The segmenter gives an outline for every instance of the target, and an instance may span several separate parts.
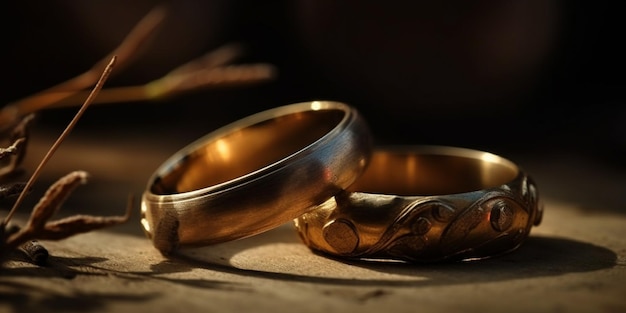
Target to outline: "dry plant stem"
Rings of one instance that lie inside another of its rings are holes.
[[[48,221],[58,210],[65,200],[78,185],[86,183],[88,173],[81,171],[75,171],[63,177],[53,184],[35,207],[32,212],[26,226],[9,235],[2,248],[14,249],[29,241],[37,239],[42,240],[57,240],[64,239],[77,234],[83,233],[110,226],[121,224],[128,220],[132,211],[134,199],[132,195],[129,196],[125,215],[121,216],[112,216],[106,217],[86,215],[76,215],[50,222]]]
[[[157,6],[144,17],[124,39],[119,46],[87,71],[73,78],[30,96],[17,101],[6,106],[0,110],[0,129],[12,124],[18,119],[25,115],[39,111],[88,87],[94,84],[111,58],[115,55],[119,60],[118,68],[122,67],[130,63],[137,55],[140,49],[146,48],[146,44],[164,20],[167,12],[165,6]]]
[[[27,190],[29,190],[32,185],[39,175],[43,167],[48,161],[50,159],[61,143],[67,136],[88,107],[101,89],[104,83],[110,74],[117,59],[117,57],[113,56],[103,72],[89,96],[79,110],[72,120],[68,125],[63,132],[48,151],[28,181],[23,191],[19,196],[11,210],[5,218],[0,227],[4,227],[8,223],[23,200]]]
[[[21,120],[11,131],[8,138],[10,146],[6,148],[0,148],[0,162],[2,162],[0,170],[0,180],[6,175],[14,172],[22,162],[26,151],[26,146],[29,138],[28,129],[31,122],[34,118],[34,114],[31,114],[21,119]]]
[[[9,137],[10,140],[15,142],[23,138],[23,143],[16,153],[14,158],[12,160],[12,166],[11,171],[15,170],[22,162],[26,153],[26,147],[28,143],[30,127],[35,116],[33,112],[22,118],[18,124],[14,127]]]
[[[3,160],[4,165],[0,168],[0,178],[10,173],[14,172],[21,162],[23,158],[24,149],[26,142],[26,138],[19,138],[14,141],[9,147],[5,148],[0,148],[0,160]],[[5,164],[6,158],[9,158]]]
[[[206,70],[201,70],[194,72],[171,75],[167,76],[144,85],[122,87],[103,89],[93,104],[108,104],[135,101],[145,101],[156,100],[175,96],[182,93],[209,87],[220,88],[264,82],[273,78],[276,72],[273,66],[268,64],[252,64],[248,65],[234,65]],[[55,107],[68,107],[75,106],[84,94],[80,93],[59,102],[55,103]]]
[[[78,215],[72,216],[62,219],[56,221],[48,222],[42,232],[38,234],[37,238],[44,240],[60,240],[74,235],[91,231],[124,223],[128,221],[133,208],[133,198],[132,195],[129,199],[125,215],[121,216],[106,216]]]
[[[94,104],[150,101],[174,96],[184,92],[205,88],[220,88],[246,85],[268,81],[274,79],[277,71],[273,65],[264,63],[234,65],[224,66],[241,54],[242,49],[240,45],[232,43],[212,51],[201,57],[176,68],[160,78],[142,85],[102,89]],[[68,107],[78,105],[84,96],[84,91],[56,102],[53,107]]]
[[[152,82],[146,86],[151,96],[156,98],[175,95],[175,94],[208,87],[225,87],[249,84],[267,81],[274,78],[276,71],[272,65],[260,63],[261,64],[235,65],[220,67],[209,69],[205,69],[168,76]]]
[[[166,75],[176,75],[195,72],[199,70],[209,70],[230,63],[243,54],[243,48],[241,44],[235,43],[230,43],[213,50],[200,57],[175,68]]]
[[[44,195],[36,205],[32,211],[31,216],[25,228],[23,229],[38,231],[44,228],[48,220],[57,213],[62,204],[78,185],[86,183],[88,176],[87,172],[79,171],[75,171],[65,176],[60,179],[48,189]]]
[[[16,140],[8,147],[6,148],[0,148],[0,160],[10,156],[15,155],[20,148],[20,146],[22,146],[26,139],[24,138],[20,138]]]

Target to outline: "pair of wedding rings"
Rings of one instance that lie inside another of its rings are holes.
[[[492,153],[456,147],[436,146],[375,147],[367,123],[355,108],[343,103],[328,101],[313,101],[282,106],[252,115],[216,130],[181,149],[160,166],[150,179],[142,199],[142,227],[157,249],[164,254],[172,253],[180,247],[209,245],[249,237],[293,221],[303,243],[316,252],[342,258],[394,260],[413,262],[477,259],[490,257],[514,250],[528,237],[532,226],[540,223],[543,210],[534,181],[514,163]]]

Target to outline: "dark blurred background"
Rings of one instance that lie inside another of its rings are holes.
[[[230,42],[244,43],[247,53],[237,63],[270,62],[278,68],[278,76],[271,82],[242,87],[206,89],[159,101],[144,103],[132,102],[92,107],[79,123],[81,131],[113,135],[138,134],[180,142],[181,147],[190,140],[241,117],[279,105],[312,100],[336,100],[346,102],[358,108],[369,122],[379,144],[433,144],[456,145],[504,153],[569,153],[586,155],[600,162],[609,162],[623,168],[626,155],[626,84],[623,11],[618,8],[619,1],[563,1],[547,0],[525,1],[339,1],[317,0],[269,1],[183,1],[169,3],[170,14],[153,42],[137,61],[107,82],[107,87],[141,84],[163,75],[175,67]],[[6,104],[51,86],[85,71],[117,46],[139,20],[160,2],[143,0],[69,1],[13,1],[2,5],[3,28],[1,103]],[[38,119],[39,127],[66,125],[76,108],[45,110]]]

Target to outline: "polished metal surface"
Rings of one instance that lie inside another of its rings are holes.
[[[374,152],[370,163],[363,175],[346,191],[339,194],[295,220],[296,227],[304,243],[312,249],[329,255],[347,258],[409,261],[414,262],[479,259],[490,257],[514,250],[526,239],[532,226],[540,223],[543,210],[536,186],[532,179],[511,161],[490,153],[462,148],[438,146],[411,146],[379,149]]]
[[[213,244],[251,236],[289,222],[352,184],[363,171],[371,153],[371,138],[366,123],[355,109],[342,103],[325,101],[315,101],[288,105],[258,113],[223,127],[197,140],[175,154],[160,167],[150,179],[142,200],[142,226],[158,250],[166,254],[181,246]]]

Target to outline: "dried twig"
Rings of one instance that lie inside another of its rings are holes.
[[[201,57],[176,68],[160,78],[144,84],[133,86],[126,86],[103,89],[93,104],[108,104],[126,102],[154,101],[201,89],[220,88],[249,85],[268,81],[274,79],[277,71],[273,65],[265,63],[225,65],[239,55],[241,49],[237,45],[231,44],[212,51]],[[52,105],[56,108],[75,106],[85,97],[84,92],[78,92],[73,95],[60,100]]]
[[[7,105],[0,110],[0,128],[9,127],[24,116],[42,110],[59,101],[71,96],[92,85],[96,82],[113,55],[118,59],[118,69],[128,64],[135,58],[136,58],[140,48],[145,48],[145,43],[154,35],[155,31],[162,23],[167,13],[165,7],[161,6],[157,6],[144,17],[124,39],[118,47],[85,72],[73,78],[63,82],[57,85]]]
[[[173,70],[162,77],[146,84],[103,89],[95,103],[117,103],[124,102],[156,100],[203,88],[218,88],[247,85],[268,81],[274,79],[277,71],[273,65],[265,63],[230,65],[242,52],[241,46],[237,44],[228,44],[212,51]],[[33,95],[7,105],[0,110],[0,131],[13,124],[24,115],[40,111],[47,108],[55,108],[80,105],[85,96],[84,89],[93,84],[104,66],[105,58],[83,74]],[[119,55],[119,63],[126,65],[136,58],[140,48],[146,48],[145,42],[153,35],[164,19],[166,11],[164,6],[158,6],[145,17],[141,21],[114,51],[108,55]]]
[[[38,177],[42,169],[56,151],[60,144],[67,136],[96,96],[111,72],[117,58],[113,56],[91,93],[78,112],[67,126],[63,132],[55,142],[46,154],[30,178],[26,185],[25,190],[29,189]],[[25,192],[22,192],[16,201],[12,209],[5,218],[0,227],[4,227],[9,221],[24,198]]]
[[[60,179],[52,185],[31,212],[28,222],[24,228],[15,227],[10,221],[44,166],[90,104],[153,100],[174,96],[180,93],[204,88],[238,86],[270,80],[275,77],[275,69],[272,65],[263,63],[234,65],[227,65],[242,53],[239,45],[226,45],[169,72],[165,76],[143,85],[102,89],[104,82],[110,74],[114,63],[125,65],[136,57],[140,48],[146,48],[145,44],[163,20],[166,12],[163,6],[159,6],[150,12],[133,30],[111,54],[110,61],[106,58],[96,64],[86,72],[64,82],[33,95],[9,104],[0,109],[0,132],[6,135],[5,131],[12,128],[13,132],[9,135],[10,143],[8,147],[0,150],[0,160],[6,166],[0,166],[0,179],[14,173],[23,158],[28,137],[28,125],[35,113],[47,108],[82,105],[77,114],[50,149],[30,178],[27,183],[13,183],[0,186],[0,198],[18,197],[12,208],[0,224],[0,258],[5,251],[19,247],[37,264],[47,257],[47,251],[37,240],[57,240],[81,233],[126,222],[129,218],[133,201],[130,196],[125,215],[104,217],[87,215],[77,215],[54,221],[48,221],[53,217],[67,197],[79,184],[86,182],[87,173],[80,171],[73,172]],[[83,90],[97,82],[88,96]],[[82,101],[87,96],[87,100]]]
[[[26,140],[25,138],[20,138],[15,140],[11,145],[5,148],[0,148],[0,160],[4,160],[6,164],[0,169],[0,176],[1,176],[7,173],[12,172],[17,168],[18,164],[18,159],[21,158],[21,151],[23,151],[24,144]]]
[[[37,178],[43,167],[51,157],[61,143],[67,136],[87,108],[93,101],[111,72],[117,58],[113,56],[91,93],[85,101],[78,112],[49,150],[20,193],[18,199],[11,210],[0,225],[0,257],[3,251],[20,248],[37,264],[44,262],[48,255],[48,251],[35,240],[60,240],[78,234],[126,222],[129,219],[133,201],[131,196],[124,216],[115,216],[105,217],[86,215],[77,215],[54,221],[49,221],[57,212],[64,201],[77,186],[86,182],[88,174],[82,171],[71,172],[54,183],[35,206],[25,227],[17,229],[8,227],[9,222],[19,206],[27,191]]]
[[[13,172],[20,166],[26,153],[26,148],[28,141],[29,127],[35,115],[31,114],[21,119],[21,120],[12,130],[8,138],[10,142],[10,146],[6,148],[0,148],[0,161],[2,162],[2,166],[0,169],[0,177]]]
[[[67,197],[78,185],[86,183],[88,173],[81,171],[75,171],[58,180],[56,183],[51,186],[33,210],[25,227],[14,233],[6,238],[5,247],[10,249],[15,248],[26,242],[34,239],[47,240],[57,240],[64,239],[77,234],[91,231],[123,223],[129,219],[134,199],[130,196],[128,202],[125,215],[121,216],[112,216],[106,217],[86,215],[77,215],[54,221],[48,221],[58,210]]]

